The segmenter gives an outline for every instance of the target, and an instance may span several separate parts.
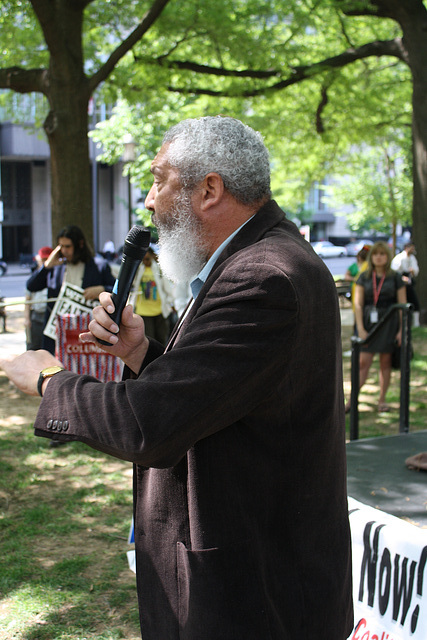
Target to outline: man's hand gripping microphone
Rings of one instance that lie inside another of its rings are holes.
[[[120,324],[122,312],[127,302],[132,284],[139,266],[149,246],[151,237],[150,231],[141,226],[134,225],[127,234],[124,244],[122,260],[118,276],[115,283],[112,293],[112,299],[115,309],[113,313],[109,314],[112,320],[119,326]],[[98,342],[107,346],[112,346],[109,342],[99,339]]]

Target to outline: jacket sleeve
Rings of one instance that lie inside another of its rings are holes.
[[[111,272],[110,266],[106,262],[101,272],[102,276],[102,283],[106,291],[111,292],[112,292],[115,283],[115,279]]]
[[[47,279],[49,270],[42,266],[42,267],[34,272],[28,279],[26,283],[26,287],[28,291],[32,292],[41,291],[47,287]]]
[[[99,262],[95,262],[95,265],[99,273],[100,278],[100,282],[94,283],[95,284],[101,284],[107,292],[111,292],[113,289],[115,283],[115,279],[111,272],[110,266],[106,260],[100,260]]]
[[[179,337],[173,349],[158,357],[142,370],[138,378],[120,382],[102,383],[90,377],[63,372],[53,377],[47,388],[35,422],[35,434],[66,440],[80,440],[97,449],[144,466],[167,467],[174,466],[194,443],[238,421],[265,399],[277,383],[279,372],[284,363],[283,354],[295,348],[293,339],[297,316],[298,302],[292,285],[280,270],[262,262],[258,264],[254,261],[242,272],[237,269],[227,271],[209,289],[196,313]]]
[[[83,277],[82,286],[83,289],[93,286],[102,285],[106,291],[111,292],[115,283],[115,279],[111,272],[110,266],[106,260],[98,256],[92,258],[86,263]]]

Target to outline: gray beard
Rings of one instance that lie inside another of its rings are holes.
[[[207,261],[207,254],[206,243],[203,238],[200,222],[193,212],[190,194],[182,192],[176,199],[172,208],[169,213],[170,224],[157,224],[159,235],[159,252],[158,259],[161,269],[165,276],[175,283],[189,283],[200,271]]]

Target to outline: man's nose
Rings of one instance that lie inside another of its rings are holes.
[[[145,203],[144,204],[145,208],[149,210],[154,211],[155,185],[153,184],[148,193],[145,199]]]

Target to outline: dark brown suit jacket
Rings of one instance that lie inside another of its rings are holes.
[[[339,310],[335,286],[328,269],[272,200],[233,238],[218,260],[179,331],[164,355],[153,342],[138,378],[105,384],[64,371],[51,378],[35,424],[35,435],[87,442],[89,446],[135,463],[134,486],[138,592],[143,640],[345,640],[352,628],[350,533],[347,514],[344,414]]]

